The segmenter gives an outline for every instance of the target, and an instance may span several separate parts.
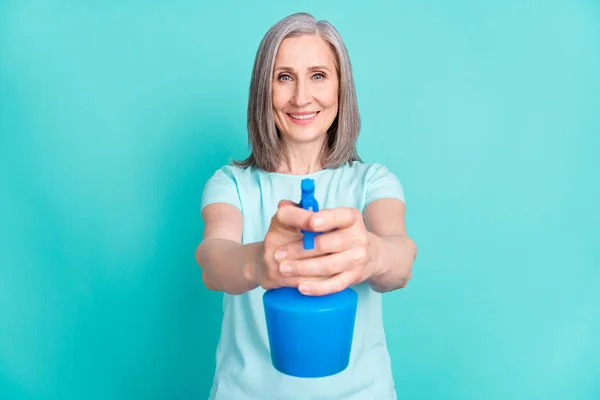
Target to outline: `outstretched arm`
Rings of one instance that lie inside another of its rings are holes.
[[[368,282],[375,291],[386,292],[400,288],[404,288],[412,276],[412,266],[417,254],[416,244],[408,237],[405,226],[405,204],[396,199],[381,199],[373,202],[367,206],[364,212],[365,226],[368,231],[373,248],[374,269]]]

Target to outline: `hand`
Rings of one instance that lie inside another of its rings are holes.
[[[298,206],[298,204],[288,200],[279,201],[277,213],[272,217],[270,226],[264,240],[264,246],[261,262],[257,263],[256,267],[252,273],[251,279],[267,290],[282,287],[297,287],[301,281],[318,281],[324,279],[321,275],[314,277],[283,275],[280,269],[280,263],[277,261],[283,259],[280,254],[276,254],[277,249],[286,247],[285,246],[299,241],[302,242],[302,235],[301,230],[313,230],[310,225],[311,218],[315,213],[312,211],[306,210]]]
[[[325,232],[315,237],[315,248],[311,250],[304,250],[302,238],[295,240],[290,235],[288,244],[283,242],[278,243],[277,251],[286,256],[281,259],[281,269],[283,277],[294,277],[299,284],[298,288],[303,294],[312,295],[322,295],[338,292],[352,285],[367,281],[377,270],[377,237],[367,230],[362,215],[359,210],[352,208],[335,208],[320,211],[307,216],[309,231]]]

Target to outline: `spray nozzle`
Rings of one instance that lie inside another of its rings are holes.
[[[318,202],[314,196],[315,187],[314,180],[310,179],[303,179],[301,183],[301,196],[300,205],[303,209],[318,212],[319,208]],[[319,232],[315,232],[302,230],[303,236],[303,241],[304,249],[311,250],[309,249],[314,249],[314,237],[320,234]]]

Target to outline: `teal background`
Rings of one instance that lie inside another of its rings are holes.
[[[175,399],[208,398],[221,319],[221,295],[204,289],[193,255],[202,233],[199,204],[204,181],[221,165],[246,155],[245,109],[253,59],[260,39],[271,25],[292,12],[307,11],[334,24],[344,37],[352,58],[363,122],[359,151],[366,162],[382,162],[400,177],[407,195],[407,227],[420,248],[409,288],[384,295],[384,313],[397,390],[402,399],[600,399],[600,192],[600,1],[451,1],[355,3],[347,1],[264,2],[200,1],[26,2],[12,0],[0,2],[0,399]]]

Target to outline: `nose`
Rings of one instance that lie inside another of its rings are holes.
[[[293,105],[300,108],[309,104],[312,102],[312,96],[309,82],[304,79],[298,79],[295,86],[294,93],[292,97],[292,101],[291,101]]]

